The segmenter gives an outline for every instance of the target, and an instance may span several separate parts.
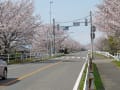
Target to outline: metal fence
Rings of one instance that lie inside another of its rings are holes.
[[[88,54],[86,60],[87,62],[86,63],[87,67],[85,79],[83,90],[95,90],[94,87],[95,89],[94,84],[94,78],[93,71],[93,67],[92,65],[92,69],[91,71],[90,60],[90,56]],[[93,63],[92,62],[92,64],[93,64]]]
[[[120,61],[120,53],[116,53],[113,55],[108,52],[100,51],[94,51],[97,53],[105,56],[110,58],[111,57],[118,61]]]
[[[114,56],[117,61],[120,61],[120,53],[115,53]]]
[[[6,63],[18,63],[16,62],[20,63],[28,61],[31,61],[42,60],[49,57],[49,55],[45,53],[14,53],[10,54],[0,54],[0,58],[1,58],[6,61],[8,62]]]
[[[87,64],[87,69],[86,73],[85,80],[83,88],[83,90],[88,90],[89,86],[88,88],[89,84],[89,76],[88,78],[89,72],[89,65],[88,54],[86,59],[87,61],[86,66]]]

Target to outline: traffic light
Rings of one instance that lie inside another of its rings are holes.
[[[95,39],[95,35],[96,27],[94,26],[92,26],[91,35],[91,39]]]
[[[57,29],[59,32],[60,28],[60,25],[58,23],[57,25]]]
[[[85,19],[85,26],[88,26],[88,19]]]
[[[95,39],[95,33],[91,33],[91,39]]]
[[[92,26],[92,32],[95,32],[96,31],[96,27],[94,26]]]
[[[63,30],[69,30],[69,26],[62,26],[63,28]]]

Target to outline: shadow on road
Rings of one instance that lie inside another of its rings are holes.
[[[0,78],[0,86],[7,86],[15,84],[19,82],[21,80],[17,80],[17,78],[9,78],[6,80],[1,80]]]
[[[39,61],[31,62],[31,63],[35,64],[38,63],[36,64],[41,63],[56,63],[62,60],[40,60]]]
[[[79,60],[63,60],[63,62],[82,62]]]
[[[64,62],[81,62],[83,60],[64,60],[66,59],[62,60],[61,59],[57,60],[52,60],[40,61],[32,62],[33,64],[44,63],[56,63],[61,61]]]

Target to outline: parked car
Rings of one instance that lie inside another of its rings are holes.
[[[4,60],[3,62],[3,59],[0,59],[0,78],[3,80],[7,79],[7,64]]]

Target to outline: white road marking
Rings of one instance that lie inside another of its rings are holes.
[[[84,59],[86,59],[86,57],[81,57]]]
[[[18,65],[16,64],[17,65],[8,66],[8,69],[14,69],[21,68],[25,66],[24,64],[19,65],[18,63]],[[26,64],[28,66],[31,64]]]
[[[9,71],[11,69],[15,69],[20,68],[25,66],[23,65],[19,66],[11,67],[8,67]]]
[[[77,57],[79,59],[82,57]]]
[[[70,57],[66,57],[54,58],[57,59],[68,59],[66,60],[71,59],[81,59],[81,57],[69,56]],[[83,57],[84,59],[86,58],[84,57]]]
[[[87,64],[87,58],[81,70],[77,79],[73,88],[73,90],[78,90],[79,84],[82,77],[83,72],[85,68],[86,62]]]
[[[57,59],[61,59],[59,58],[53,58],[56,60]]]
[[[77,57],[71,57],[73,59]]]

